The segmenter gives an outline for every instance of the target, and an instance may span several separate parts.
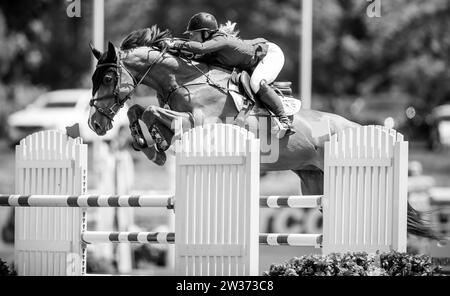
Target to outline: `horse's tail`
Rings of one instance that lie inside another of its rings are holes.
[[[421,216],[422,213],[416,210],[411,206],[408,201],[407,220],[407,229],[408,233],[418,236],[440,241],[445,238],[442,235],[436,232],[427,220],[423,219]]]

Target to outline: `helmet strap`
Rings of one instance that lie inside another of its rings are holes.
[[[208,40],[211,39],[215,32],[216,31],[201,31],[202,37],[203,42]]]
[[[205,31],[201,31],[201,35],[202,39],[203,42],[207,40],[207,33],[209,32]]]

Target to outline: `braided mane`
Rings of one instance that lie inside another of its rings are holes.
[[[122,40],[120,47],[121,50],[127,50],[142,46],[153,47],[151,46],[161,47],[159,43],[164,39],[172,37],[171,32],[167,29],[162,31],[155,25],[151,26],[153,27],[142,29],[136,30],[132,32]]]

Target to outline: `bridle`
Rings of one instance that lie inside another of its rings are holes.
[[[108,118],[111,122],[117,113],[131,97],[132,94],[150,72],[154,65],[159,62],[159,61],[168,50],[168,46],[160,50],[156,48],[152,49],[161,53],[150,65],[140,80],[138,81],[123,64],[120,58],[120,52],[119,52],[116,63],[106,63],[97,65],[95,69],[106,67],[111,67],[115,69],[116,73],[116,79],[121,79],[120,69],[124,69],[133,79],[133,88],[125,95],[123,99],[120,99],[120,81],[116,81],[115,83],[114,91],[110,94],[91,99],[89,105],[95,108],[97,112]],[[206,83],[226,93],[229,89],[221,86],[213,81],[210,77],[194,64],[193,64],[191,60],[179,57],[189,63],[206,78]],[[169,93],[166,97],[162,99],[164,105],[168,105],[171,95],[180,88],[184,88],[189,92],[187,86],[195,85],[203,83],[190,83],[175,87],[169,91]],[[114,98],[114,103],[106,108],[100,107],[95,104],[94,102]]]
[[[154,49],[155,51],[159,51],[160,55],[150,65],[140,80],[138,81],[132,74],[123,64],[120,58],[120,51],[117,57],[117,63],[108,63],[100,64],[96,66],[96,70],[100,68],[111,67],[115,69],[116,74],[116,78],[114,90],[111,94],[109,94],[99,97],[91,99],[89,103],[90,106],[95,108],[97,112],[98,112],[112,121],[114,117],[120,109],[124,106],[125,102],[132,98],[131,96],[138,86],[142,83],[145,78],[150,72],[153,67],[163,56],[167,52],[167,47],[164,47],[162,50]],[[120,82],[121,76],[120,69],[125,70],[132,78],[133,82],[133,86],[131,90],[120,100]],[[95,104],[96,101],[106,100],[104,99],[114,99],[114,103],[106,108],[100,107]]]

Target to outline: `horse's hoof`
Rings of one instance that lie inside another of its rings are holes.
[[[161,141],[157,141],[156,144],[157,150],[163,152],[167,150],[170,146],[167,142],[166,140],[159,139],[157,139]]]
[[[146,148],[148,147],[148,146],[145,140],[141,141],[137,141],[135,138],[132,143],[131,144],[131,145],[133,149],[133,150],[137,151],[141,151]]]
[[[134,141],[131,143],[131,148],[132,146],[133,150],[137,151],[141,151],[141,148],[140,150],[138,143],[137,145]]]
[[[154,125],[153,125],[150,130],[150,133],[156,144],[157,150],[162,152],[167,150],[168,149],[170,145],[165,139],[159,129],[159,128]]]
[[[163,166],[165,164],[166,160],[166,156],[165,152],[157,152],[154,160],[153,160],[155,164],[160,165],[158,166]]]
[[[146,140],[141,137],[137,137],[133,139],[135,140],[133,141],[137,144],[136,145],[142,149],[148,147]]]
[[[160,166],[164,165],[166,161],[166,156],[165,152],[160,152],[156,150],[154,145],[150,146],[152,147],[147,147],[141,150],[146,156],[147,158],[156,164]]]
[[[132,140],[133,138],[132,146],[134,150],[139,151],[148,147],[148,145],[142,133],[142,131],[138,123],[136,122],[129,126],[131,132]]]

